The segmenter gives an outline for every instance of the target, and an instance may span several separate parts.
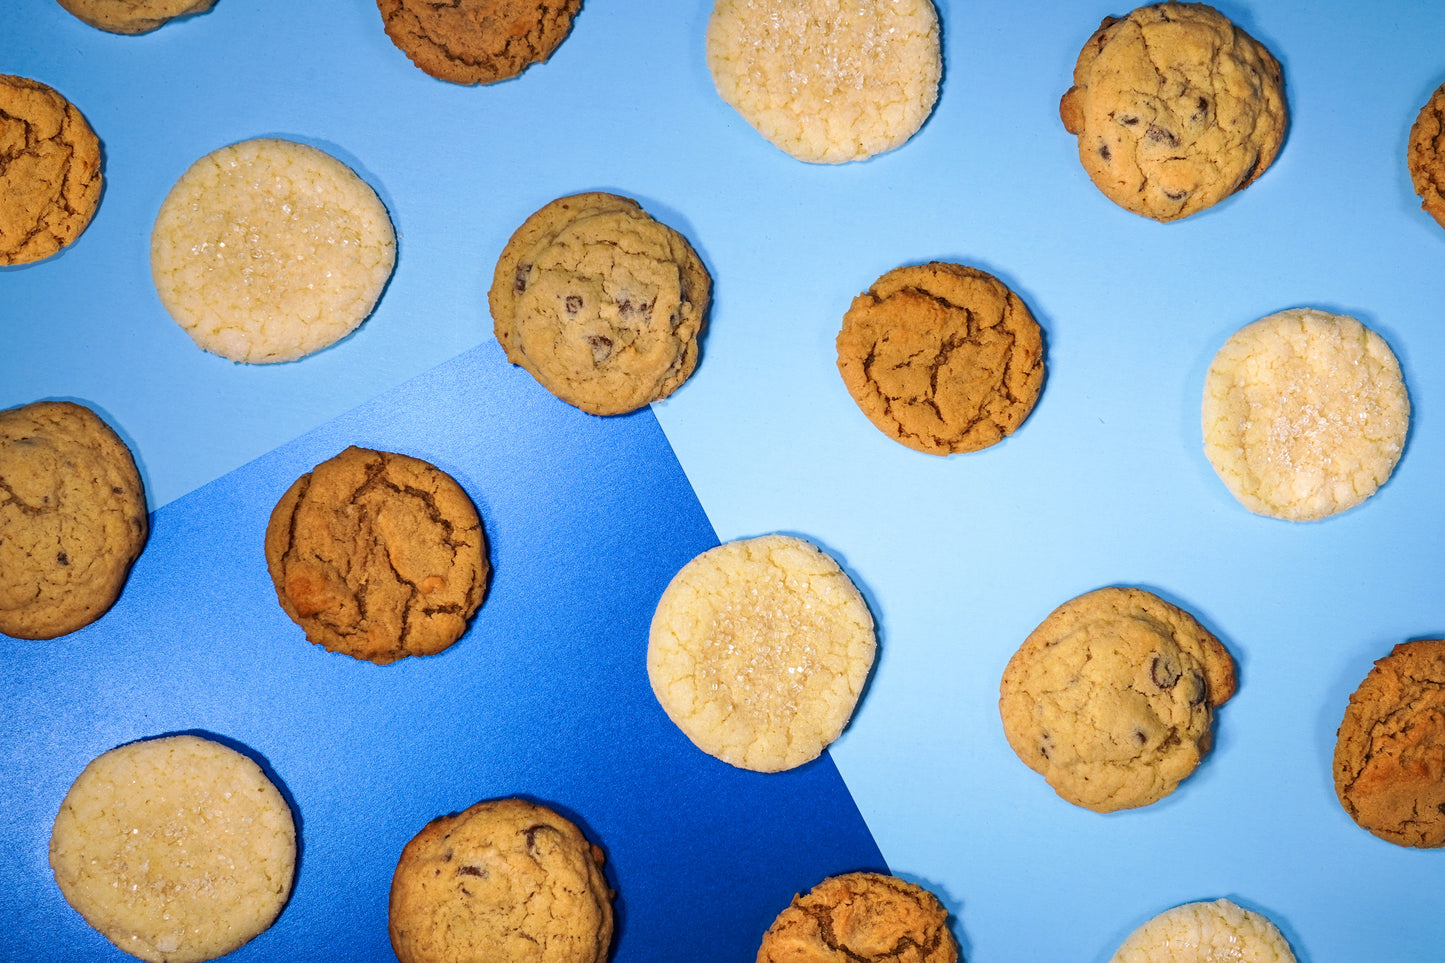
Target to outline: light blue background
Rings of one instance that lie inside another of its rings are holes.
[[[1217,4],[1282,61],[1293,122],[1278,162],[1244,193],[1184,222],[1161,225],[1118,210],[1092,187],[1056,114],[1079,48],[1103,16],[1128,10],[1092,0],[941,2],[946,74],[934,116],[904,148],[862,164],[818,168],[774,150],[715,95],[702,56],[706,0],[589,0],[553,60],[495,87],[463,88],[427,78],[390,44],[368,0],[220,0],[212,12],[137,38],[87,28],[49,0],[9,0],[0,30],[0,70],[49,82],[80,107],[105,143],[107,188],[94,223],[67,252],[39,264],[0,270],[0,408],[56,396],[97,406],[135,450],[157,508],[492,336],[485,295],[499,249],[525,216],[556,195],[599,188],[629,195],[692,239],[715,279],[715,300],[697,374],[655,412],[720,539],[784,530],[811,538],[836,555],[865,591],[880,626],[880,660],[856,717],[832,753],[892,870],[936,889],[956,916],[955,929],[969,961],[1104,960],[1129,930],[1171,904],[1223,895],[1271,915],[1303,961],[1438,960],[1445,954],[1445,853],[1401,850],[1358,830],[1335,802],[1328,766],[1347,695],[1395,642],[1445,633],[1442,392],[1445,388],[1444,231],[1419,210],[1403,161],[1410,123],[1445,75],[1445,6],[1432,1],[1263,0]],[[224,144],[265,134],[307,141],[337,154],[377,188],[399,230],[399,266],[375,314],[348,340],[295,364],[245,368],[200,352],[163,312],[148,279],[148,231],[164,194],[193,159]],[[1190,609],[1229,646],[1239,664],[1240,692],[1218,715],[1216,750],[1174,796],[1146,809],[1103,817],[1063,803],[1008,750],[996,713],[998,677],[1016,646],[1055,605],[1084,591],[1114,583],[1144,586]],[[1401,359],[1415,414],[1408,446],[1392,480],[1364,506],[1320,523],[1292,524],[1251,516],[1230,497],[1202,455],[1197,414],[1204,371],[1223,339],[1246,322],[1295,304],[1349,313],[1384,335]],[[941,257],[992,271],[1024,297],[1046,330],[1048,379],[1035,413],[1010,440],[983,452],[940,460],[896,446],[862,418],[837,377],[833,340],[850,299],[890,267]]]

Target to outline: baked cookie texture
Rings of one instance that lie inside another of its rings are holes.
[[[875,649],[874,623],[861,593],[832,558],[804,539],[779,534],[720,544],[692,559],[676,574],[660,598],[650,628],[647,665],[652,690],[670,719],[703,751],[737,767],[762,772],[788,770],[814,759],[841,734],[853,711],[872,665]]]
[[[711,280],[699,257],[680,233],[648,216],[632,199],[595,191],[556,199],[533,214],[515,231],[499,256],[488,298],[496,337],[512,363],[521,366],[557,398],[595,415],[624,414],[671,395],[691,375],[697,363],[700,337],[710,300]]]
[[[25,264],[48,258],[73,241],[87,228],[99,204],[103,184],[100,141],[78,109],[56,90],[38,81],[11,75],[0,75],[0,266]]]
[[[386,33],[418,68],[438,79],[464,85],[489,84],[515,76],[532,64],[546,61],[567,36],[582,0],[450,0],[444,4],[425,0],[377,0]]]
[[[352,446],[296,480],[274,507],[265,535],[265,557],[280,605],[313,643],[361,659],[384,665],[408,656],[440,653],[460,638],[485,597],[489,569],[483,527],[471,499],[450,475],[418,458]]]
[[[1308,308],[1294,308],[1271,315],[1238,330],[1217,353],[1206,375],[1201,414],[1205,454],[1236,500],[1257,514],[1294,521],[1317,520],[1343,511],[1365,501],[1390,477],[1403,451],[1409,428],[1410,402],[1398,362],[1384,339],[1353,318]]]
[[[798,159],[816,163],[841,163],[863,159],[901,146],[921,127],[935,106],[942,69],[938,16],[931,0],[716,0],[708,23],[705,45],[706,61],[720,96],[771,143]]]
[[[1021,299],[992,275],[964,265],[935,262],[891,269],[852,302],[836,340],[838,369],[849,392],[868,419],[888,436],[909,448],[936,455],[975,451],[995,444],[1018,428],[1035,405],[1045,377],[1042,331]]]
[[[296,869],[296,841],[293,814],[281,794],[254,760],[217,742],[191,735],[179,735],[128,744],[100,755],[85,768],[64,798],[54,824],[48,857],[62,895],[92,926],[123,951],[152,963],[192,963],[228,954],[269,928],[288,900]]]
[[[1226,899],[1183,904],[1162,913],[1143,924],[1128,937],[1111,958],[1110,963],[1205,963],[1210,960],[1233,963],[1295,963],[1295,958],[1287,942],[1276,926],[1263,914],[1244,909]]]
[[[1102,193],[1126,210],[1164,222],[1186,217],[1212,206],[1255,181],[1271,165],[1281,147],[1287,126],[1287,109],[1280,66],[1267,49],[1207,4],[1169,2],[1141,7],[1122,18],[1106,17],[1078,55],[1072,86],[1061,98],[1060,113],[1064,127],[1077,137],[1082,166]]]
[[[1225,647],[1187,612],[1142,589],[1108,586],[1059,605],[1027,638],[1008,663],[1001,681],[999,706],[1007,741],[1022,761],[1041,775],[1062,798],[1076,805],[1101,813],[1145,806],[1165,797],[1193,772],[1212,743],[1213,712],[1235,693],[1234,663]]]
[[[70,402],[44,401],[0,412],[0,632],[19,638],[48,639],[73,632],[96,620],[114,604],[147,539],[149,519],[142,482],[129,449],[110,427],[90,409]]]
[[[395,234],[385,207],[370,186],[339,160],[311,146],[274,138],[260,138],[223,147],[197,160],[174,185],[159,210],[151,237],[151,272],[158,296],[171,317],[205,350],[237,362],[268,363],[295,360],[342,339],[370,315],[395,267]]]
[[[1401,846],[1427,848],[1445,847],[1445,640],[1417,640],[1396,645],[1390,654],[1377,661],[1350,699],[1338,732],[1333,761],[1334,786],[1342,807],[1360,826],[1380,838]]]
[[[154,30],[175,18],[201,13],[210,10],[216,0],[58,0],[61,6],[80,20],[96,28],[117,34],[140,34]]]
[[[463,812],[432,820],[403,849],[393,878],[389,901],[389,931],[392,947],[400,963],[455,963],[473,960],[526,963],[603,963],[608,956],[613,930],[612,895],[602,870],[605,855],[571,822],[544,805],[512,798],[480,802]]]
[[[1420,111],[1412,127],[1407,144],[1407,165],[1415,191],[1422,199],[1421,207],[1445,228],[1445,84],[1441,84]]]
[[[955,963],[959,957],[957,944],[947,925],[947,912],[932,892],[902,879],[877,873],[855,872],[828,878],[805,895],[795,897],[789,907],[780,913],[762,938],[756,963]]]

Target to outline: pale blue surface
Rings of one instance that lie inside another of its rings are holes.
[[[525,215],[556,195],[599,188],[628,194],[691,238],[714,276],[716,297],[698,373],[655,412],[721,539],[781,530],[808,536],[838,555],[866,592],[881,627],[880,660],[859,712],[833,754],[893,871],[933,886],[947,901],[969,961],[1104,960],[1132,927],[1178,901],[1226,896],[1269,913],[1306,963],[1437,960],[1445,953],[1445,853],[1401,850],[1358,830],[1335,802],[1328,773],[1336,725],[1368,665],[1400,640],[1445,634],[1442,384],[1445,336],[1440,299],[1445,233],[1419,210],[1402,160],[1410,122],[1445,74],[1445,7],[1437,3],[1276,0],[1218,5],[1274,51],[1284,69],[1293,125],[1277,163],[1243,194],[1183,222],[1163,226],[1118,210],[1091,186],[1056,115],[1078,49],[1102,17],[1128,8],[1083,0],[1029,6],[1000,0],[943,5],[946,76],[936,112],[913,142],[867,163],[827,169],[794,161],[767,144],[715,96],[701,53],[706,0],[590,0],[552,61],[494,88],[451,87],[422,75],[387,41],[372,3],[219,0],[213,12],[139,38],[112,37],[81,25],[49,0],[11,0],[0,33],[0,69],[47,81],[78,103],[106,143],[108,187],[96,220],[70,251],[40,264],[0,272],[0,406],[66,396],[99,406],[138,452],[154,506],[166,503],[491,336],[484,296],[500,246]],[[264,134],[297,137],[338,153],[378,189],[401,233],[398,269],[375,315],[345,343],[292,365],[247,369],[200,353],[165,316],[148,281],[145,244],[159,200],[190,161],[222,144]],[[1110,582],[1143,585],[1193,610],[1236,654],[1242,687],[1219,715],[1216,752],[1174,796],[1145,810],[1100,817],[1060,802],[1006,747],[996,713],[998,675],[1020,640],[1059,602]],[[1249,515],[1225,491],[1201,453],[1197,412],[1205,367],[1229,333],[1264,314],[1303,303],[1353,314],[1381,333],[1401,358],[1415,413],[1408,447],[1392,481],[1363,507],[1321,523],[1295,525]],[[939,257],[995,272],[1027,301],[1047,331],[1049,377],[1036,411],[1015,437],[988,451],[941,460],[906,450],[879,434],[854,407],[834,369],[833,337],[851,298],[892,266]]]

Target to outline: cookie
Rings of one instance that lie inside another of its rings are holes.
[[[826,879],[804,896],[795,896],[790,906],[779,914],[762,939],[756,963],[956,963],[958,947],[947,925],[947,911],[930,891],[893,876],[856,871]]]
[[[384,665],[408,656],[437,654],[458,640],[484,599],[489,570],[483,527],[472,501],[450,475],[418,458],[352,446],[298,478],[274,507],[265,535],[265,557],[280,605],[314,644],[361,659]]]
[[[872,665],[875,648],[874,624],[862,595],[833,559],[805,540],[780,534],[725,543],[693,558],[673,577],[657,605],[650,628],[647,664],[652,690],[667,715],[699,749],[736,767],[765,772],[791,769],[815,758],[840,735],[852,713]]]
[[[113,430],[89,408],[69,402],[40,402],[0,412],[0,632],[19,638],[47,639],[73,632],[96,620],[114,604],[148,536],[148,514],[142,482],[129,449]]]
[[[100,142],[78,109],[59,93],[43,83],[12,75],[0,75],[0,266],[26,264],[47,258],[75,240],[88,226],[98,206],[102,190]]]
[[[1390,654],[1378,660],[1351,697],[1338,731],[1333,766],[1334,788],[1343,807],[1356,823],[1376,836],[1400,846],[1434,848],[1445,846],[1445,640],[1419,640],[1396,645]]]
[[[158,296],[171,317],[205,350],[237,362],[266,363],[295,360],[334,343],[354,330],[373,310],[391,274],[395,260],[395,235],[386,209],[373,190],[345,164],[312,146],[264,137],[224,147],[196,161],[174,185],[160,208],[151,237],[151,270]]]
[[[1110,963],[1199,963],[1216,960],[1234,963],[1296,963],[1286,939],[1270,920],[1262,914],[1242,908],[1225,899],[1212,901],[1189,903],[1167,910],[1143,924],[1128,937],[1111,958]]]
[[[61,6],[77,18],[96,28],[118,34],[141,34],[157,29],[172,19],[205,12],[213,6],[216,0],[58,0]]]
[[[602,963],[607,959],[613,933],[612,893],[601,870],[605,855],[573,823],[545,806],[516,798],[482,801],[461,813],[442,817],[429,822],[402,850],[389,893],[389,931],[391,944],[400,963],[457,963],[464,960],[513,961],[539,963]]]
[[[462,85],[488,84],[515,76],[532,64],[546,61],[569,33],[573,18],[581,6],[581,0],[453,0],[440,4],[426,0],[377,0],[385,31],[397,47],[419,68],[435,78]]]
[[[287,902],[295,875],[296,839],[292,810],[255,761],[219,743],[189,734],[127,744],[100,755],[85,768],[63,799],[50,840],[49,861],[62,895],[93,927],[124,952],[153,963],[191,963],[225,955],[256,937],[271,925]]]
[[[595,415],[624,414],[671,395],[691,374],[697,364],[699,341],[710,299],[711,278],[683,235],[650,217],[632,199],[597,192],[559,198],[534,213],[515,231],[499,257],[488,297],[496,336],[511,362],[522,367],[557,398]]]
[[[1441,84],[1432,95],[1417,116],[1410,133],[1407,146],[1407,165],[1415,191],[1422,199],[1422,209],[1431,215],[1441,226],[1445,228],[1445,84]]]
[[[771,143],[801,161],[833,164],[859,160],[900,147],[918,131],[935,106],[942,69],[938,16],[931,0],[715,0],[706,31],[705,57],[719,96]]]
[[[1206,375],[1201,414],[1205,455],[1234,497],[1253,513],[1293,521],[1316,520],[1344,511],[1367,499],[1389,478],[1404,449],[1410,418],[1410,403],[1397,360],[1384,340],[1352,317],[1298,307],[1270,315],[1235,332],[1217,353]]]
[[[1006,738],[1021,761],[1040,774],[1061,797],[1078,806],[1103,813],[1149,805],[1172,792],[1196,768],[1211,744],[1214,709],[1229,699],[1235,690],[1234,665],[1225,647],[1185,611],[1148,592],[1134,588],[1108,587],[1082,595],[1058,607],[1031,633],[1010,660],[1001,679],[999,707]]]
[[[1123,18],[1106,17],[1078,56],[1072,86],[1061,98],[1060,113],[1065,130],[1076,136],[1080,163],[1101,192],[1124,209],[1166,223],[1209,208],[1254,182],[1273,162],[1286,135],[1287,109],[1280,66],[1268,50],[1209,5],[1193,3],[1162,3],[1137,9]]]
[[[1036,403],[1044,378],[1042,332],[1023,302],[1001,282],[983,271],[956,264],[936,262],[892,269],[852,301],[836,340],[837,364],[848,391],[868,419],[885,434],[909,448],[936,455],[974,451],[994,445],[1019,427]]]

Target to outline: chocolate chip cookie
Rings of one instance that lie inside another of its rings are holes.
[[[582,0],[452,0],[443,4],[421,0],[377,0],[386,33],[418,68],[438,79],[464,85],[492,83],[515,76],[532,64],[546,61],[567,36]]]
[[[140,34],[154,30],[175,18],[201,13],[211,9],[216,0],[58,0],[61,6],[83,22],[99,29],[118,34]]]
[[[959,947],[947,925],[947,912],[932,892],[894,876],[866,872],[853,872],[826,879],[807,894],[795,897],[790,906],[779,914],[762,939],[755,963],[956,963]]]
[[[1422,199],[1421,207],[1445,228],[1445,84],[1441,84],[1420,111],[1412,127],[1407,146],[1407,164],[1415,191]]]

